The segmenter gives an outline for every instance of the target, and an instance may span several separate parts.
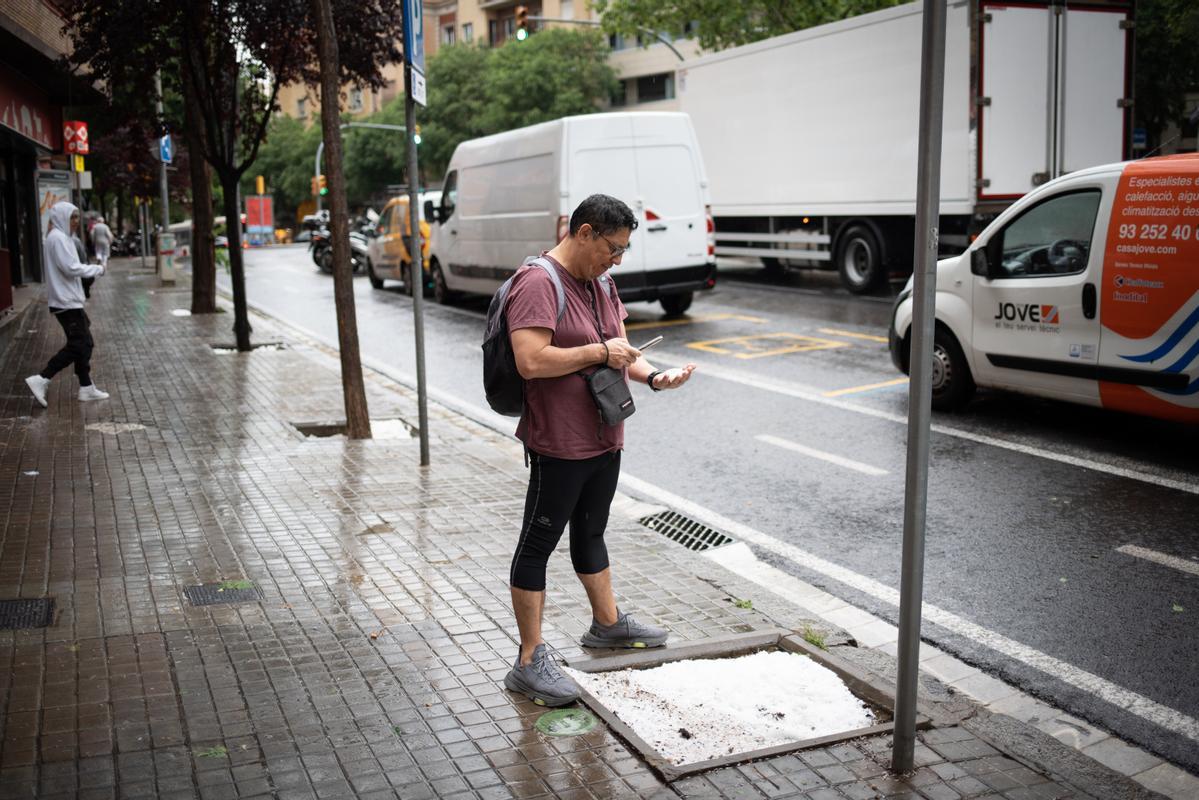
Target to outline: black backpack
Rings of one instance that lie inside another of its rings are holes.
[[[506,316],[506,304],[515,276],[514,275],[503,283],[493,297],[489,306],[483,344],[483,383],[488,404],[495,412],[508,416],[521,417],[524,404],[524,381],[517,368],[511,344]],[[565,292],[556,268],[544,257],[530,257],[525,260],[524,265],[535,264],[547,272],[556,290],[557,298],[557,321],[561,320],[565,310]],[[598,279],[612,296],[612,288],[607,273]]]

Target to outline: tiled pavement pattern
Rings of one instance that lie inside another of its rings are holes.
[[[431,409],[433,467],[420,470],[416,440],[304,439],[290,423],[340,417],[341,393],[335,360],[299,342],[279,351],[216,355],[209,344],[230,341],[231,315],[173,317],[191,298],[185,290],[159,288],[154,277],[119,266],[99,282],[89,308],[97,342],[93,374],[112,400],[80,405],[73,375],[61,374],[51,388],[49,410],[36,409],[22,382],[60,345],[61,333],[42,305],[24,318],[3,361],[0,413],[0,598],[54,596],[58,619],[46,630],[0,631],[0,798],[50,797],[275,798],[396,797],[406,798],[621,797],[989,798],[1025,800],[1090,796],[1005,756],[959,725],[922,733],[917,772],[901,779],[888,775],[889,740],[881,737],[712,772],[666,786],[604,725],[579,738],[546,739],[532,727],[541,709],[504,691],[500,681],[516,651],[505,578],[523,503],[525,473],[517,450],[502,438],[439,408]],[[761,611],[735,609],[721,590],[696,575],[694,555],[625,519],[614,519],[609,538],[621,604],[670,627],[676,638],[693,639],[770,626]],[[547,639],[569,656],[589,617],[581,591],[563,556],[551,562]],[[262,602],[194,607],[183,598],[183,586],[249,580],[262,592]],[[369,380],[371,417],[416,419],[413,393],[372,374]],[[134,423],[145,428],[110,434],[86,427],[101,422]],[[254,319],[257,341],[281,338],[264,320]]]

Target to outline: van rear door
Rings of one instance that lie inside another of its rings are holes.
[[[686,118],[678,115],[644,115],[633,118],[636,160],[637,190],[635,211],[641,224],[639,242],[644,254],[644,270],[651,271],[701,265],[707,260],[707,236],[701,170],[698,151]]]

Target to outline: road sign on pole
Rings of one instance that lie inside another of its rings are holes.
[[[170,134],[166,134],[160,138],[159,147],[160,160],[167,165],[173,161],[173,146]]]

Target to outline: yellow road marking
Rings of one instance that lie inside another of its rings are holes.
[[[669,327],[715,321],[728,320],[736,320],[761,324],[766,322],[764,318],[727,313],[712,314],[681,319],[651,321],[626,324],[626,331],[652,328]]]
[[[887,337],[850,332],[837,329],[820,328],[819,332],[827,334],[867,340],[876,342],[887,343],[888,341]]]
[[[688,343],[687,347],[725,355],[731,355],[739,359],[754,359],[791,353],[847,347],[847,343],[788,333],[773,333]]]
[[[904,384],[908,383],[908,378],[904,377],[888,381],[826,392],[822,393],[824,397],[834,397],[882,388]]]

